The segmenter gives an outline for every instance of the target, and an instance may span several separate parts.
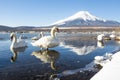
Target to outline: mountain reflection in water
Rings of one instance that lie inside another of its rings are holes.
[[[87,45],[80,47],[76,47],[73,45],[66,45],[65,43],[61,43],[61,45],[60,46],[65,48],[69,48],[71,52],[72,50],[74,52],[78,55],[87,55],[88,54],[97,48],[97,47],[93,45],[94,46],[90,45],[92,46],[85,46]]]

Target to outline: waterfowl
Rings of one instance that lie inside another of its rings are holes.
[[[110,35],[110,38],[113,40],[115,40],[116,35],[115,31],[112,31]]]
[[[58,27],[53,27],[51,30],[51,35],[49,36],[45,36],[41,38],[33,43],[30,43],[34,46],[41,47],[41,48],[45,48],[46,49],[55,47],[59,45],[59,40],[57,38],[55,33],[58,32],[59,32],[59,31]]]
[[[12,42],[10,48],[16,48],[23,47],[27,46],[27,43],[23,40],[22,39],[18,41],[17,42],[17,38],[15,34],[16,33],[11,33],[10,37]]]
[[[99,41],[103,41],[103,37],[106,35],[103,34],[101,34],[97,36],[97,40]]]
[[[37,36],[32,37],[31,39],[33,40],[37,40],[43,37],[43,35],[44,37],[43,32],[39,32],[41,33]]]
[[[110,36],[111,39],[115,39],[116,35],[112,34]]]

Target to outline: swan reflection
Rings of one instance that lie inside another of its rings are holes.
[[[97,46],[101,48],[104,48],[104,42],[102,41],[97,41]]]
[[[52,50],[39,50],[41,51],[36,51],[32,52],[32,54],[30,55],[32,55],[39,59],[45,63],[50,63],[52,69],[55,70],[56,70],[55,62],[58,60],[60,55],[58,51]]]
[[[10,60],[12,61],[10,62],[15,62],[17,58],[18,54],[18,53],[23,52],[25,51],[27,47],[21,47],[19,48],[10,48],[10,49],[13,54],[13,55]]]

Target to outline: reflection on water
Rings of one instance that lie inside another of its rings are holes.
[[[50,63],[52,69],[55,70],[57,69],[55,65],[55,63],[59,58],[60,54],[59,56],[60,53],[58,51],[52,50],[39,50],[41,51],[36,51],[32,52],[32,54],[30,55],[32,55],[39,59],[45,63]]]
[[[58,37],[60,40],[60,41],[64,43],[57,47],[51,49],[55,49],[53,50],[47,50],[49,51],[44,50],[40,50],[40,48],[36,47],[35,47],[30,44],[32,40],[30,39],[36,34],[26,34],[24,35],[28,37],[27,38],[26,40],[28,44],[28,47],[26,48],[13,49],[12,48],[10,52],[10,45],[11,43],[9,39],[9,34],[6,35],[6,38],[4,34],[1,36],[6,39],[4,40],[0,40],[0,44],[3,44],[1,45],[0,46],[0,80],[37,80],[32,78],[37,75],[41,75],[43,76],[46,74],[50,74],[59,73],[63,72],[67,70],[73,70],[81,68],[84,68],[85,66],[93,61],[95,56],[101,56],[105,54],[105,53],[109,53],[118,50],[116,51],[120,50],[120,44],[112,40],[111,41],[103,42],[97,42],[96,37],[97,36],[89,35],[82,35],[78,33],[70,34],[72,33],[68,34],[67,33],[63,35],[59,33]],[[10,62],[10,58],[12,62],[16,62],[14,64]],[[17,38],[19,35],[21,34],[17,34]],[[27,77],[29,79],[24,79]],[[59,65],[59,70],[58,68]],[[34,56],[31,56],[32,55]],[[50,66],[52,67],[49,67]]]
[[[19,53],[22,52],[24,52],[25,51],[27,47],[21,47],[19,48],[10,48],[10,49],[13,54],[13,56],[11,58],[11,62],[15,62]]]
[[[97,46],[101,48],[104,48],[104,42],[102,41],[97,41]]]
[[[87,55],[88,54],[97,48],[95,45],[91,45],[87,46],[86,45],[81,47],[77,47],[73,45],[66,45],[65,43],[61,43],[60,47],[61,46],[65,48],[69,48],[71,52],[72,50],[74,52],[78,55]]]

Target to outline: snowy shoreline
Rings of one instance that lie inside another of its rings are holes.
[[[98,73],[93,76],[90,80],[120,80],[119,74],[120,70],[120,51],[119,51],[115,53],[112,57],[111,61],[110,61],[103,65],[103,67]]]

